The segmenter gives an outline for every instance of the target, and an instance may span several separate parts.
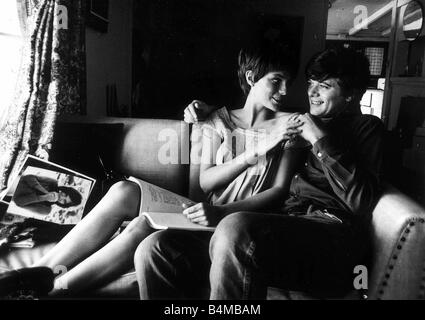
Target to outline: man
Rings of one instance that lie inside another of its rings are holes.
[[[136,269],[140,287],[146,285],[148,276],[150,287],[140,290],[142,299],[176,297],[166,291],[149,294],[155,291],[154,284],[161,288],[169,288],[174,292],[193,292],[197,287],[189,279],[183,282],[181,274],[191,275],[195,278],[209,269],[210,299],[264,299],[269,285],[297,291],[303,291],[319,297],[331,297],[340,296],[353,289],[353,270],[356,265],[365,263],[369,249],[368,228],[372,211],[379,194],[379,172],[381,163],[383,126],[379,118],[361,114],[359,103],[369,82],[369,64],[366,57],[348,49],[340,50],[327,50],[313,57],[306,68],[310,112],[297,117],[302,123],[299,135],[312,146],[305,150],[304,156],[291,181],[289,196],[284,202],[281,212],[269,214],[248,212],[238,212],[227,216],[221,220],[210,241],[206,243],[196,242],[190,249],[180,244],[178,234],[142,242],[135,256]],[[213,108],[195,100],[185,111],[185,120],[190,121]],[[210,265],[205,253],[209,246]],[[192,296],[184,294],[178,297]]]

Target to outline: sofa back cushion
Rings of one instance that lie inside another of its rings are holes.
[[[107,170],[112,170],[125,175],[131,175],[187,197],[189,180],[189,152],[190,146],[189,125],[179,120],[151,119],[119,118],[110,117],[98,118],[75,116],[61,117],[57,125],[57,132],[60,132],[60,140],[65,142],[61,146],[53,145],[56,155],[52,159],[75,170],[79,170],[98,179],[102,168],[98,160],[92,157],[97,154],[96,150],[100,150]],[[72,145],[65,145],[73,135]],[[72,155],[71,149],[75,149],[79,156]],[[98,128],[96,135],[91,128]],[[69,161],[68,157],[72,157],[73,161]],[[72,135],[71,131],[77,134]]]
[[[155,119],[127,119],[124,123],[124,130],[115,166],[119,172],[137,177],[164,188],[182,195],[188,195],[189,157],[189,146],[190,142],[189,131],[189,125],[179,120]]]

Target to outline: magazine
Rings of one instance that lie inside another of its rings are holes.
[[[77,224],[82,218],[85,205],[96,181],[92,178],[49,161],[43,160],[33,156],[28,156],[10,187],[4,192],[1,201],[8,204],[7,210],[0,223],[5,224],[10,224],[22,221],[29,218],[51,222],[56,224],[71,225]]]
[[[139,210],[141,215],[145,216],[152,228],[159,229],[176,229],[200,231],[214,231],[216,227],[208,227],[192,222],[183,215],[183,205],[189,207],[197,203],[196,202],[172,192],[149,183],[140,179],[133,177],[127,179],[139,185],[141,192],[141,205]]]

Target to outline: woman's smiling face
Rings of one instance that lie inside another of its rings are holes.
[[[308,82],[308,94],[310,106],[310,113],[315,116],[323,118],[331,117],[341,112],[347,105],[347,98],[343,94],[341,87],[338,83],[336,78],[329,78],[322,81],[318,81],[310,79]]]
[[[279,111],[283,108],[284,97],[287,93],[287,87],[289,82],[288,77],[284,72],[280,71],[274,71],[268,73],[256,82],[254,84],[251,89],[251,94],[255,95],[256,102],[269,109],[275,112]]]

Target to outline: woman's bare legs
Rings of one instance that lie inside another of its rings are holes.
[[[112,276],[128,269],[131,264],[136,247],[145,236],[153,231],[147,226],[143,218],[133,219],[138,216],[138,210],[140,199],[140,190],[136,184],[129,182],[120,182],[115,184],[89,214],[83,219],[45,256],[34,265],[37,266],[47,266],[53,269],[60,267],[69,269],[78,264],[61,278],[61,282],[55,286],[64,287],[64,282],[70,291],[81,290],[102,280],[109,275]],[[127,231],[122,233],[109,243],[107,243],[124,220],[135,219],[126,229]]]
[[[137,247],[143,239],[154,231],[146,222],[144,217],[135,217],[124,231],[103,247],[56,280],[54,288],[50,294],[51,296],[60,295],[67,295],[107,283],[130,269],[133,264],[133,258]]]

